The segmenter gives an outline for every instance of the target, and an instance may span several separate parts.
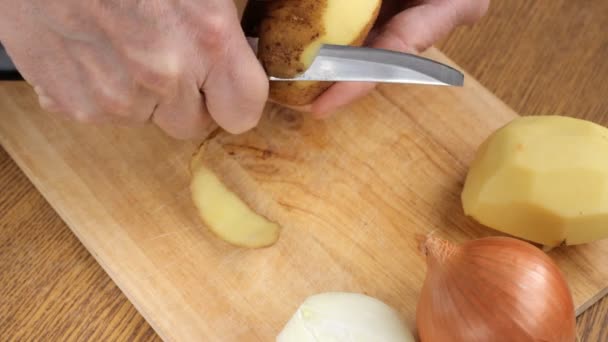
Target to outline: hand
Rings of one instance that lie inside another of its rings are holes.
[[[456,27],[463,24],[472,24],[484,15],[489,5],[489,0],[428,0],[418,1],[416,5],[406,8],[408,1],[400,0],[384,0],[382,9],[378,19],[379,29],[371,32],[368,41],[370,46],[374,47],[411,53],[421,53]],[[336,83],[323,94],[308,108],[318,118],[326,117],[338,108],[348,104],[370,92],[376,85],[372,83]]]
[[[155,123],[172,136],[179,138],[197,138],[206,134],[213,121],[231,133],[239,133],[256,126],[268,96],[268,83],[265,73],[244,37],[233,0],[187,0],[181,1],[141,0],[23,0],[16,2],[9,0],[0,0],[3,10],[0,16],[0,39],[22,75],[33,86],[39,97],[40,104],[45,110],[64,114],[74,119],[85,122]]]

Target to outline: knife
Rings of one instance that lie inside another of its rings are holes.
[[[422,57],[410,54],[365,47],[340,46],[336,45],[323,45],[313,63],[304,73],[293,78],[284,78],[268,77],[272,81],[302,81],[361,82],[396,83],[453,86],[463,86],[464,76],[461,72],[447,65]],[[0,80],[22,80],[21,76],[3,47],[0,44]],[[257,38],[248,38],[249,42],[253,49],[257,50]]]

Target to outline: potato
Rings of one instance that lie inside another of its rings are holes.
[[[462,194],[462,201],[465,213],[488,227],[547,246],[556,246],[563,243],[570,245],[581,244],[608,237],[608,129],[585,120],[556,116],[520,117],[494,133],[480,147],[468,173]]]
[[[294,77],[304,72],[312,63],[322,45],[327,44],[360,46],[367,36],[377,17],[382,0],[277,0],[270,3],[267,13],[260,26],[258,50],[260,59],[268,74],[275,77],[288,78]],[[273,101],[294,106],[309,104],[332,84],[328,82],[287,82],[280,81],[270,83],[270,96]]]
[[[280,226],[254,211],[235,193],[228,188],[216,174],[207,166],[205,161],[206,145],[203,145],[191,162],[191,182],[190,186],[192,198],[200,216],[210,230],[223,240],[234,245],[249,248],[258,248],[270,246],[276,242],[280,233]]]

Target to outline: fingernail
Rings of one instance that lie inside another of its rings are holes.
[[[37,95],[42,96],[44,95],[44,92],[40,86],[34,86],[33,91],[34,89],[34,91]]]
[[[49,97],[45,95],[40,95],[38,99],[39,99],[39,104],[42,109],[46,111],[53,112],[58,110],[57,105],[55,101]]]
[[[321,120],[328,118],[333,113],[340,108],[322,108],[324,107],[319,108],[320,106],[316,103],[311,106],[310,111],[311,112],[314,119]]]

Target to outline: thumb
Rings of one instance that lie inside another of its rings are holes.
[[[484,15],[489,5],[489,0],[428,0],[420,5],[407,9],[393,17],[381,30],[371,42],[372,47],[411,53],[419,53],[425,50],[446,35],[457,26],[464,24],[472,24]],[[371,83],[356,82],[352,83],[336,83],[314,102],[311,109],[315,117],[320,118],[326,117],[333,111],[363,96],[372,90],[376,84]]]
[[[393,17],[382,29],[372,43],[373,47],[412,53],[420,53],[427,49],[459,25],[472,24],[484,15],[489,5],[489,0],[429,0],[420,5],[408,9]]]

